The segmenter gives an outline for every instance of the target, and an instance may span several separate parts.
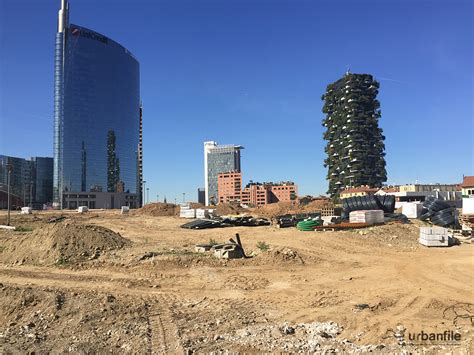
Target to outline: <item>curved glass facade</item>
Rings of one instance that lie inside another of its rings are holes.
[[[75,25],[70,25],[56,35],[55,63],[54,178],[54,200],[56,206],[62,207],[64,192],[125,192],[136,193],[138,189],[138,163],[140,104],[139,81],[139,63],[127,49],[114,41],[94,31]]]

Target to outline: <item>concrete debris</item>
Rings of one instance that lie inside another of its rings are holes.
[[[266,351],[280,351],[296,353],[297,352],[311,352],[320,351],[326,345],[333,342],[336,337],[341,333],[342,329],[337,323],[331,322],[315,322],[313,323],[303,323],[292,325],[285,323],[281,325],[257,325],[248,327],[237,331],[233,334],[229,334],[223,335],[226,340],[234,344],[249,346],[262,349],[266,349]]]
[[[236,240],[231,238],[228,243],[218,244],[214,245],[208,244],[200,244],[196,245],[195,250],[197,252],[208,252],[213,253],[214,256],[221,259],[225,259],[248,258],[246,256],[238,233],[235,234]]]

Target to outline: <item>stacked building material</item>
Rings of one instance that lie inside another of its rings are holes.
[[[315,227],[323,225],[322,224],[322,220],[320,219],[306,219],[308,220],[304,220],[297,223],[297,229],[301,231],[314,231]]]
[[[224,227],[235,226],[245,226],[249,227],[264,226],[271,225],[270,221],[264,218],[255,218],[251,216],[241,216],[237,217],[217,217],[205,219],[199,219],[182,225],[181,228],[195,229],[218,228]]]
[[[384,223],[384,212],[381,210],[360,210],[356,211],[351,211],[349,215],[349,219],[350,223],[366,223],[370,225],[376,224],[380,224]]]
[[[219,220],[205,219],[197,219],[197,220],[181,225],[181,228],[192,229],[199,229],[218,228],[227,227],[231,225],[223,223]]]
[[[384,223],[410,223],[410,222],[406,215],[405,215],[401,213],[384,213]]]
[[[420,217],[422,213],[423,208],[423,204],[420,202],[407,202],[402,205],[402,213],[408,218],[412,219],[416,219]]]
[[[180,208],[180,215],[178,215],[182,218],[196,218],[196,210],[189,207],[191,206],[187,205],[181,205]]]
[[[423,209],[419,220],[430,220],[430,222],[436,225],[444,227],[455,224],[455,208],[450,206],[447,202],[430,196],[423,203]]]
[[[381,210],[386,213],[393,213],[395,208],[395,196],[391,195],[368,195],[366,196],[358,196],[346,198],[342,199],[343,213],[343,219],[347,219],[351,211],[364,210]]]
[[[432,247],[446,247],[454,244],[454,240],[453,235],[449,234],[448,229],[440,227],[421,227],[420,232],[419,243],[425,246]]]
[[[369,227],[369,224],[365,223],[350,223],[344,222],[346,223],[341,223],[333,224],[326,226],[317,226],[313,229],[316,231],[323,231],[330,230],[334,231],[339,230],[348,230],[360,228],[364,228]]]
[[[274,220],[278,228],[283,228],[292,227],[296,226],[298,222],[302,221],[309,218],[312,219],[318,218],[318,220],[321,216],[321,213],[317,212],[318,213],[310,213],[290,214],[282,215],[274,217]]]
[[[214,216],[214,209],[204,209],[200,208],[195,210],[196,214],[196,218],[210,218]]]
[[[228,217],[222,217],[221,219],[223,223],[229,224],[235,226],[263,226],[270,225],[271,223],[268,219],[264,218],[255,218],[251,216],[230,216]]]

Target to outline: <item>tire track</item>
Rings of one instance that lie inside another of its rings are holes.
[[[181,345],[177,328],[169,309],[170,299],[168,296],[166,301],[163,296],[157,296],[159,297],[149,298],[149,310],[148,324],[149,328],[148,332],[149,340],[149,353],[154,354],[184,354],[184,350]]]

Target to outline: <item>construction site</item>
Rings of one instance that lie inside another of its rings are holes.
[[[397,218],[354,228],[330,228],[332,224],[289,226],[279,225],[282,216],[306,215],[306,223],[316,214],[324,220],[322,207],[315,204],[297,208],[289,204],[273,204],[249,210],[226,204],[217,205],[212,218],[194,218],[202,206],[196,204],[184,206],[158,203],[124,213],[119,210],[47,211],[11,215],[11,223],[16,229],[0,229],[0,349],[1,353],[48,352],[210,353],[235,352],[249,353],[268,352],[288,353],[311,352],[391,353],[396,352],[469,353],[472,348],[474,311],[472,286],[473,246],[468,238],[459,237],[447,248],[430,248],[420,243],[420,228],[431,228],[431,222],[413,218],[403,223]],[[205,219],[219,221],[218,227],[190,228],[185,226]],[[0,212],[0,224],[6,224],[7,212]]]

